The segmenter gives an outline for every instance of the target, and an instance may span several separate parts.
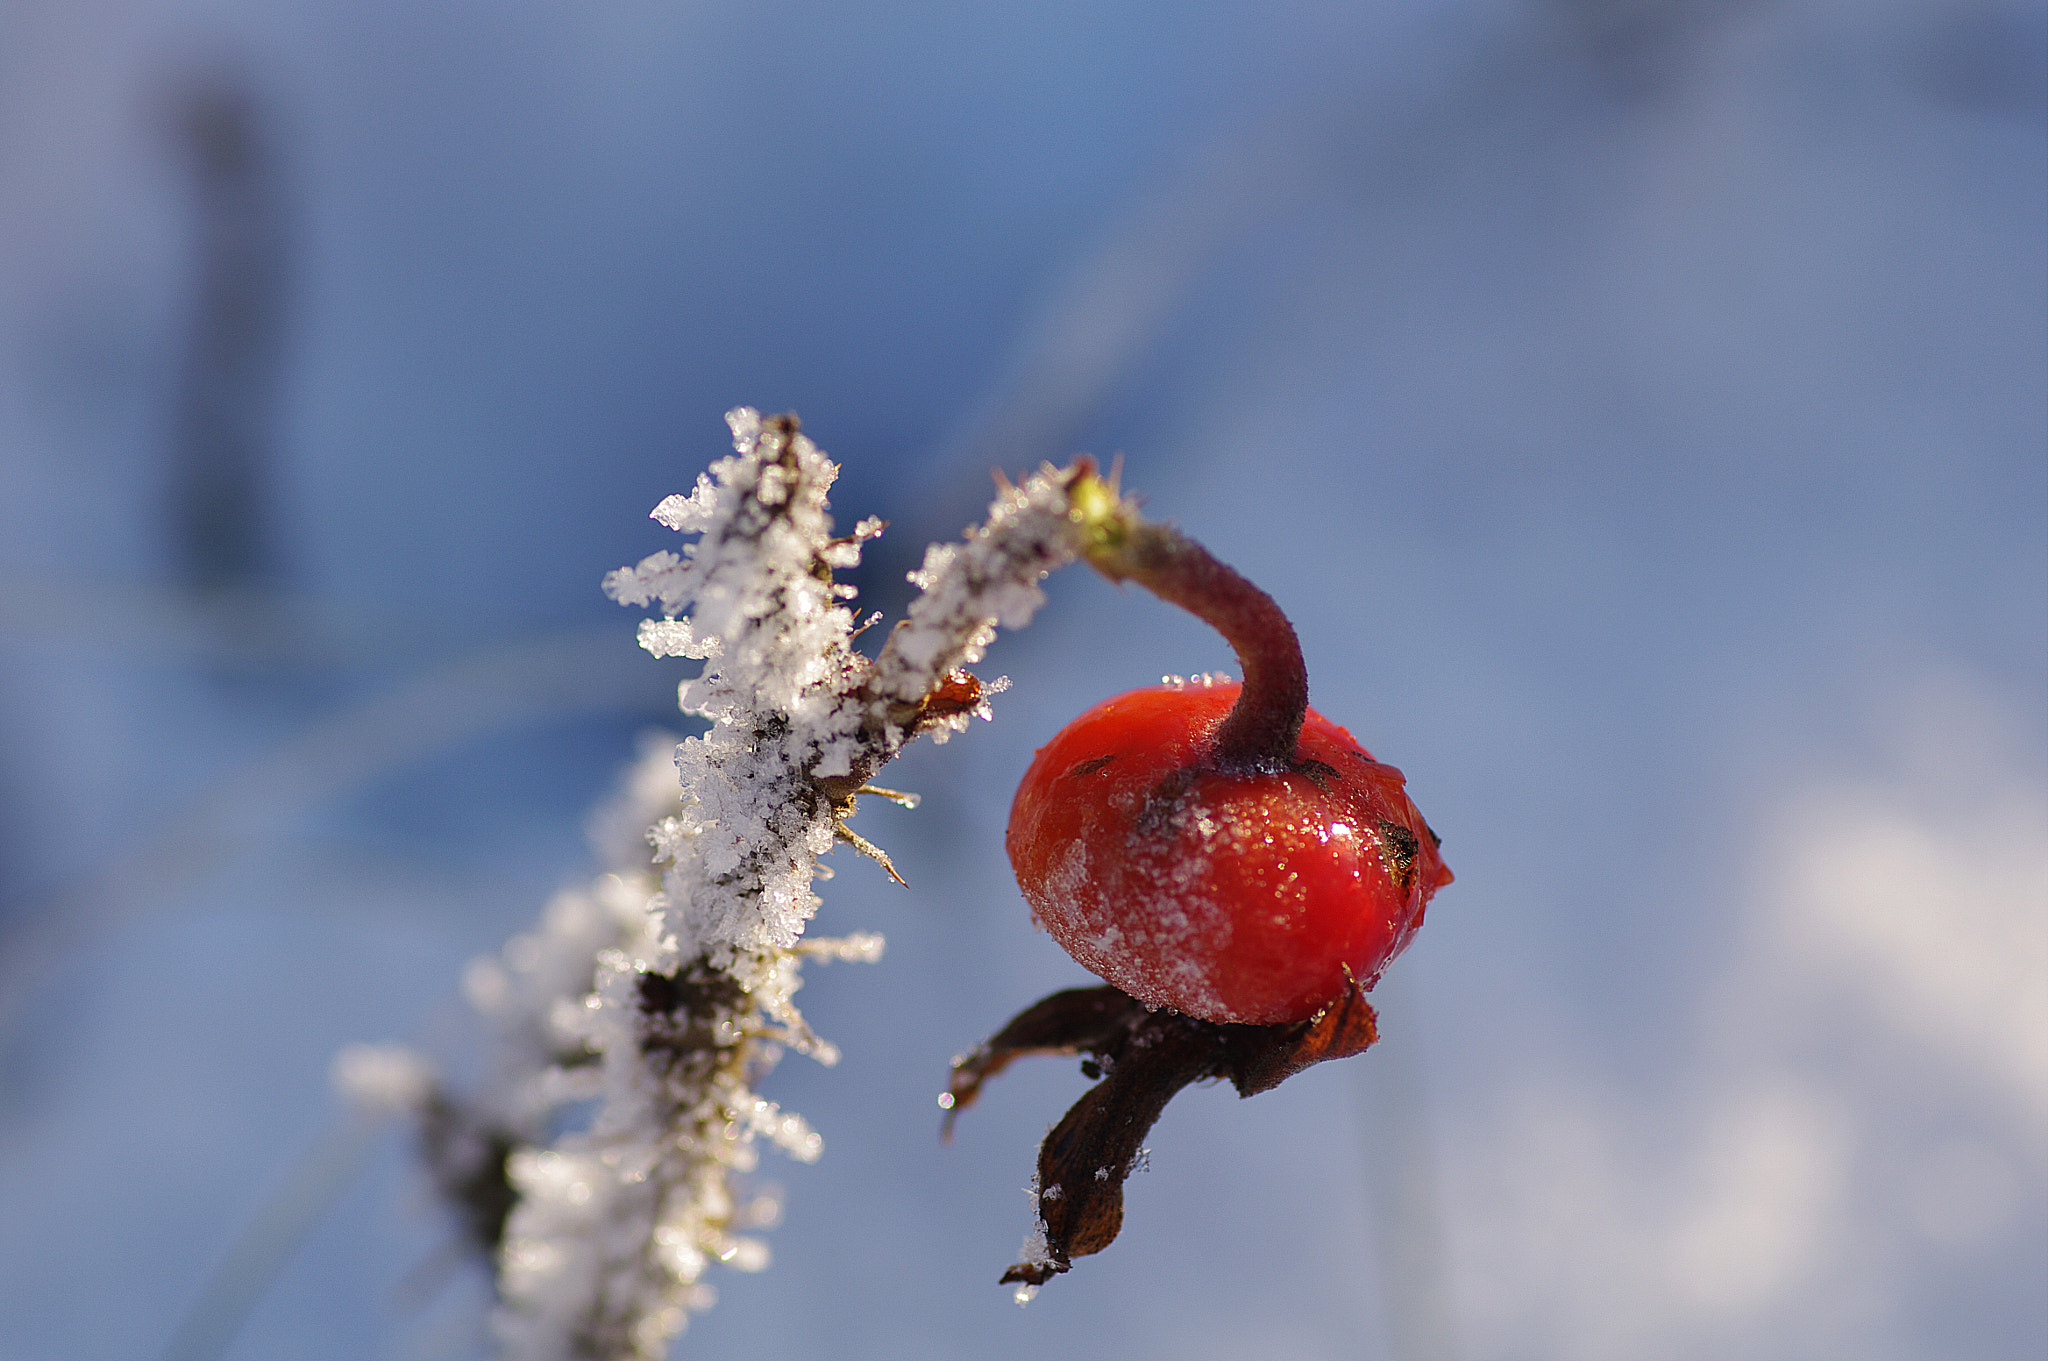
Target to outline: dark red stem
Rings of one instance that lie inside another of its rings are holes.
[[[1294,628],[1271,597],[1197,543],[1169,526],[1148,524],[1136,527],[1116,557],[1119,573],[1137,580],[1162,598],[1187,609],[1218,630],[1236,651],[1243,677],[1243,692],[1215,734],[1215,759],[1224,767],[1274,769],[1290,765],[1309,702],[1305,661]]]

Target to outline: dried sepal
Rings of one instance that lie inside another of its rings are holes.
[[[1101,1054],[1146,1013],[1142,1004],[1110,986],[1066,990],[1050,995],[1012,1018],[1001,1030],[953,1062],[948,1089],[938,1100],[946,1112],[940,1129],[943,1140],[950,1141],[957,1114],[975,1101],[983,1084],[1019,1058],[1040,1055]]]
[[[1286,1025],[1257,1026],[1200,1021],[1170,1010],[1152,1010],[1109,985],[1057,992],[1015,1016],[993,1036],[955,1062],[947,1092],[939,1099],[946,1112],[941,1132],[949,1138],[956,1115],[974,1101],[983,1085],[1019,1057],[1085,1054],[1083,1073],[1099,1080],[1045,1137],[1038,1158],[1036,1185],[1039,1244],[1032,1257],[1009,1268],[1000,1281],[1033,1288],[1070,1269],[1073,1258],[1099,1252],[1115,1239],[1123,1222],[1123,1185],[1138,1161],[1144,1138],[1174,1095],[1193,1082],[1228,1079],[1244,1098],[1263,1092],[1315,1063],[1360,1053],[1377,1039],[1375,1015],[1356,980],[1350,980],[1344,992],[1310,1020]]]

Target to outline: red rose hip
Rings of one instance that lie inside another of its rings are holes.
[[[1138,1000],[1208,1021],[1269,1024],[1307,1020],[1345,992],[1348,977],[1369,988],[1412,937],[1431,895],[1452,878],[1397,769],[1375,762],[1344,729],[1308,709],[1288,763],[1253,767],[1218,763],[1215,732],[1240,698],[1239,685],[1196,683],[1135,691],[1106,701],[1079,717],[1038,752],[1013,802],[1006,844],[1018,880],[1036,919],[1084,966]]]
[[[1216,627],[1237,655],[1244,683],[1200,681],[1134,691],[1096,705],[1038,749],[1012,804],[1005,846],[1035,920],[1108,986],[1064,989],[1027,1008],[955,1064],[942,1104],[952,1119],[996,1073],[1027,1054],[1081,1054],[1093,1086],[1047,1134],[1038,1154],[1036,1245],[1001,1278],[1029,1292],[1115,1240],[1123,1220],[1123,1185],[1165,1104],[1188,1084],[1227,1078],[1243,1097],[1259,1094],[1314,1064],[1361,1053],[1377,1040],[1376,1017],[1364,994],[1417,930],[1432,894],[1451,881],[1436,838],[1406,794],[1402,772],[1374,761],[1347,731],[1309,709],[1307,672],[1297,634],[1273,599],[1170,525],[1152,524],[1084,459],[1066,484],[1074,551],[1113,581],[1134,581]]]

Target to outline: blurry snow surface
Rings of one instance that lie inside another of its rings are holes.
[[[1068,573],[1037,622],[990,655],[1016,682],[996,722],[889,769],[923,806],[862,812],[912,889],[843,851],[816,929],[887,933],[885,960],[807,976],[804,1012],[843,1060],[778,1067],[758,1091],[812,1122],[828,1156],[776,1169],[787,1190],[772,1271],[726,1274],[677,1355],[859,1357],[1997,1359],[2048,1350],[2048,159],[2048,9],[2038,0],[1519,0],[874,9],[804,3],[16,4],[0,7],[0,1266],[0,1357],[154,1355],[342,1114],[325,1083],[344,1044],[388,1041],[433,1058],[433,1076],[363,1050],[346,1064],[359,1101],[490,1080],[457,980],[593,869],[575,834],[646,726],[672,719],[676,662],[648,660],[591,586],[606,568],[674,545],[643,513],[714,456],[717,411],[796,409],[841,464],[837,517],[891,522],[854,574],[864,603],[900,618],[918,553],[980,515],[990,467],[1124,452],[1126,484],[1280,599],[1304,637],[1316,706],[1406,773],[1458,879],[1377,993],[1383,1044],[1252,1101],[1192,1090],[1166,1111],[1119,1240],[1018,1311],[995,1281],[1024,1231],[1034,1144],[1083,1086],[1067,1064],[1019,1064],[937,1145],[945,1064],[1034,998],[1089,979],[1030,925],[999,851],[1009,795],[1032,750],[1088,704],[1165,674],[1230,668],[1222,643],[1157,602]],[[170,559],[164,447],[193,283],[189,202],[152,119],[175,72],[225,52],[268,102],[296,269],[271,491],[287,599],[248,615],[182,594]],[[260,1288],[227,1356],[450,1357],[489,1351],[487,1283],[440,1254],[454,1230],[395,1135]]]

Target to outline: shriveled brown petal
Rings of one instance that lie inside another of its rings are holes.
[[[942,1123],[942,1137],[949,1141],[957,1114],[975,1101],[982,1084],[1018,1058],[1039,1055],[1103,1054],[1130,1025],[1147,1013],[1143,1005],[1115,988],[1106,986],[1058,991],[1016,1015],[1002,1029],[954,1063],[947,1093],[940,1099],[947,1112]]]
[[[1305,1022],[1272,1026],[1223,1025],[1194,1019],[1168,1010],[1152,1011],[1110,986],[1057,992],[1020,1013],[990,1039],[956,1062],[946,1098],[945,1133],[959,1111],[974,1101],[982,1084],[1017,1058],[1033,1054],[1089,1054],[1099,1063],[1101,1077],[1044,1139],[1038,1161],[1038,1213],[1044,1232],[1044,1258],[1013,1265],[1000,1280],[1036,1286],[1069,1269],[1073,1258],[1099,1252],[1117,1237],[1123,1219],[1123,1188],[1147,1134],[1173,1096],[1194,1081],[1228,1078],[1244,1097],[1270,1089],[1313,1063],[1360,1053],[1376,1040],[1375,1015],[1355,980],[1323,1012]]]
[[[1220,1075],[1229,1060],[1220,1027],[1167,1011],[1143,1013],[1100,1055],[1106,1076],[1077,1102],[1045,1138],[1038,1159],[1038,1214],[1044,1229],[1046,1260],[1013,1265],[1000,1280],[1037,1285],[1068,1269],[1072,1258],[1099,1252],[1116,1238],[1123,1219],[1123,1187],[1146,1135],[1172,1097],[1190,1083]]]
[[[1318,1062],[1347,1057],[1364,1051],[1377,1040],[1376,1016],[1354,979],[1343,994],[1314,1018],[1293,1026],[1255,1027],[1229,1026],[1230,1078],[1242,1098],[1269,1090],[1289,1077]]]

